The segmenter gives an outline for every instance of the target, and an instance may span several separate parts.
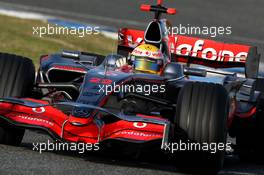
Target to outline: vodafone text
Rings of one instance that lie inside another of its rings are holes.
[[[177,41],[177,37],[175,37],[175,42],[173,43],[171,43],[171,52],[177,54],[177,55],[188,56],[196,57],[205,59],[209,60],[218,61],[237,62],[245,62],[248,54],[247,52],[240,52],[235,55],[232,51],[228,50],[218,50],[218,51],[214,48],[209,47],[205,48],[204,47],[205,41],[203,40],[196,40],[194,44],[195,45],[189,44],[180,44],[176,46]]]
[[[240,62],[245,63],[248,55],[249,50],[247,46],[239,46],[241,45],[233,46],[225,45],[225,43],[223,43],[207,40],[200,39],[189,37],[181,38],[184,36],[176,36],[173,35],[169,36],[169,45],[171,53],[174,54],[181,56],[190,56],[198,58],[210,60],[214,61],[231,62]],[[143,40],[143,38],[139,37],[135,39],[136,44],[137,43],[141,43]],[[129,47],[134,47],[136,46],[132,43],[128,43]]]

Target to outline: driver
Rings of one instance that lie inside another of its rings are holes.
[[[137,72],[155,74],[160,74],[165,63],[165,59],[162,53],[156,46],[148,44],[143,44],[138,46],[137,46],[130,55],[129,54],[127,61],[125,58],[119,59],[118,59],[116,63],[120,70],[124,72],[129,72],[133,70]]]

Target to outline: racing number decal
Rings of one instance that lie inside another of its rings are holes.
[[[147,123],[142,123],[134,122],[133,125],[134,127],[139,128],[145,128],[147,125]]]

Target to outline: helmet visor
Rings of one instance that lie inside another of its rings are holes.
[[[162,60],[160,59],[153,59],[145,57],[135,57],[134,63],[135,69],[135,70],[145,72],[156,74],[159,73],[162,65]]]

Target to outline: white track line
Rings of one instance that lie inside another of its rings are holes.
[[[11,10],[0,8],[0,14],[8,16],[15,17],[23,19],[27,19],[40,20],[46,20],[52,17],[45,15],[37,13],[30,12],[20,11]]]
[[[80,13],[72,12],[68,12],[57,9],[53,9],[41,7],[32,6],[28,5],[12,4],[13,3],[0,2],[0,6],[2,7],[5,6],[9,8],[18,8],[27,11],[35,11],[46,14],[49,13],[53,15],[73,17],[76,18],[95,20],[103,22],[111,22],[116,23],[129,25],[146,26],[146,24],[141,22],[129,20],[124,20],[106,17],[95,15],[84,14]]]
[[[4,9],[0,7],[0,14],[8,16],[15,17],[22,19],[26,19],[39,20],[43,20],[47,21],[48,19],[55,18],[55,17],[50,16],[41,14],[39,13],[30,12],[14,10],[8,9]],[[102,29],[101,34],[108,38],[114,39],[117,40],[118,38],[118,34],[115,32],[105,31],[103,30]]]
[[[252,173],[239,172],[235,171],[222,171],[218,174],[221,175],[229,174],[236,175],[256,175],[258,174]]]
[[[20,9],[26,11],[35,11],[46,14],[51,14],[57,16],[65,16],[83,19],[91,20],[95,20],[103,22],[110,22],[117,23],[125,25],[135,25],[144,27],[147,25],[146,24],[141,22],[129,20],[125,20],[117,19],[106,17],[101,16],[84,14],[80,13],[72,12],[68,12],[56,9],[52,9],[40,7],[25,5],[16,4],[3,2],[0,2],[0,7],[5,8],[11,8]],[[241,42],[250,42],[255,44],[259,44],[264,45],[264,41],[258,39],[242,37],[241,36],[237,36],[231,35],[233,36],[225,36],[224,38],[232,39],[237,40]],[[113,37],[113,35],[109,32],[105,35],[108,36],[112,36],[110,37],[115,39],[116,35]]]

